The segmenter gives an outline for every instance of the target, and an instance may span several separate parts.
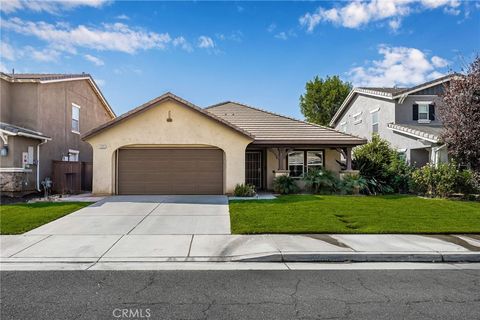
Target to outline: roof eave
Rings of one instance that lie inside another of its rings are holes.
[[[363,94],[375,97],[392,100],[393,96],[390,94],[380,92],[371,90],[367,90],[359,88],[353,88],[347,96],[340,107],[334,115],[331,120],[329,124],[330,127],[334,127],[337,123],[338,122],[340,117],[343,113],[347,107],[350,102],[356,94]]]
[[[185,105],[198,112],[202,115],[208,117],[213,120],[245,136],[253,140],[255,136],[248,132],[201,108],[169,92],[164,94],[141,105],[122,115],[106,123],[83,134],[81,137],[82,140],[87,140],[92,137],[100,133],[104,130],[110,127],[126,120],[139,113],[143,112],[147,110],[151,107],[161,102],[169,100]]]

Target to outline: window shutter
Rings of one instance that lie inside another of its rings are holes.
[[[430,104],[429,107],[429,120],[433,121],[434,119],[435,121],[435,106],[434,104]]]
[[[418,104],[413,104],[413,120],[418,120]]]

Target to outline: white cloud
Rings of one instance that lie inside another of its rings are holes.
[[[444,68],[444,67],[448,66],[449,63],[448,60],[442,58],[437,56],[433,56],[431,59],[431,61],[434,67],[440,68]]]
[[[11,72],[11,70],[7,70],[9,69],[4,64],[0,62],[0,72],[9,73]]]
[[[223,41],[227,40],[237,42],[242,42],[243,40],[243,33],[239,30],[235,31],[234,31],[229,34],[227,34],[219,33],[215,34],[215,37],[220,40]]]
[[[184,50],[188,52],[192,52],[193,50],[193,48],[191,44],[182,36],[179,37],[175,38],[174,38],[172,42],[172,43],[175,47],[179,47]]]
[[[14,12],[18,10],[29,10],[37,12],[47,12],[53,14],[57,14],[64,10],[71,10],[83,6],[98,8],[111,1],[108,0],[68,0],[70,1],[62,0],[47,0],[49,1],[41,0],[2,0],[1,3],[0,10],[6,13],[10,13]]]
[[[13,47],[8,43],[6,42],[2,42],[0,46],[0,57],[4,59],[12,61],[15,60],[15,51]]]
[[[215,43],[214,43],[213,39],[207,36],[200,36],[198,39],[198,47],[206,49],[213,48],[215,47]]]
[[[275,23],[271,23],[267,28],[267,30],[269,33],[273,32],[276,28],[277,27]]]
[[[27,56],[37,61],[44,62],[53,62],[57,61],[60,55],[60,52],[56,50],[49,48],[41,49],[37,49],[31,46],[27,46],[23,48],[21,55],[23,56]]]
[[[401,24],[401,19],[400,19],[396,18],[398,19],[393,19],[389,21],[389,26],[393,31],[397,31],[400,28]]]
[[[44,22],[39,22],[25,21],[18,18],[13,18],[6,20],[3,18],[0,25],[3,30],[11,30],[17,33],[36,37],[47,42],[57,49],[74,53],[76,47],[81,47],[99,50],[118,51],[133,54],[140,50],[145,50],[155,48],[164,49],[171,40],[169,33],[157,33],[136,28],[132,28],[127,25],[122,23],[104,24],[100,27],[91,27],[80,25],[73,27],[66,24],[57,24],[55,25]]]
[[[281,33],[277,33],[274,37],[278,39],[285,40],[289,39],[288,38],[287,34],[285,33],[287,32],[279,32]]]
[[[287,31],[289,32],[285,32],[283,31],[278,33],[273,36],[276,38],[282,40],[288,40],[290,38],[295,37],[297,36],[295,32],[292,30]]]
[[[102,66],[104,65],[104,61],[99,58],[89,54],[85,54],[84,57],[87,61],[91,62],[97,66]]]
[[[436,9],[442,7],[450,14],[460,13],[458,8],[460,4],[458,0],[390,0],[378,0],[364,1],[361,0],[357,1],[351,1],[342,6],[338,6],[328,9],[321,7],[317,8],[314,12],[308,12],[299,18],[300,24],[306,28],[308,32],[312,32],[321,22],[327,22],[348,28],[360,28],[372,22],[378,21],[387,20],[390,27],[394,30],[398,29],[401,23],[401,18],[410,15],[411,13],[418,12],[429,9]]]
[[[419,84],[437,78],[443,74],[435,68],[441,68],[446,67],[446,60],[438,56],[434,56],[429,60],[427,54],[416,48],[400,47],[390,47],[381,45],[377,52],[384,57],[380,60],[376,60],[366,63],[366,66],[354,67],[348,73],[351,81],[357,86],[384,86],[388,87],[395,86],[409,86]]]
[[[130,17],[124,14],[122,14],[117,16],[116,15],[116,19],[123,20],[130,20]]]

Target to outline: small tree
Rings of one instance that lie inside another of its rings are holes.
[[[307,121],[322,125],[328,125],[330,121],[352,88],[351,84],[347,82],[343,82],[338,76],[327,76],[325,80],[322,79],[317,76],[312,80],[307,82],[305,87],[306,91],[300,98],[300,108]]]
[[[459,77],[451,80],[449,84],[445,87],[445,91],[443,96],[444,104],[440,106],[439,110],[444,126],[442,137],[447,146],[450,155],[459,163],[465,165],[480,173],[480,58],[478,55],[468,68],[466,76]]]

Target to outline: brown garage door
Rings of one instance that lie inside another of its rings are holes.
[[[223,151],[219,149],[120,149],[118,156],[118,194],[223,194]]]

